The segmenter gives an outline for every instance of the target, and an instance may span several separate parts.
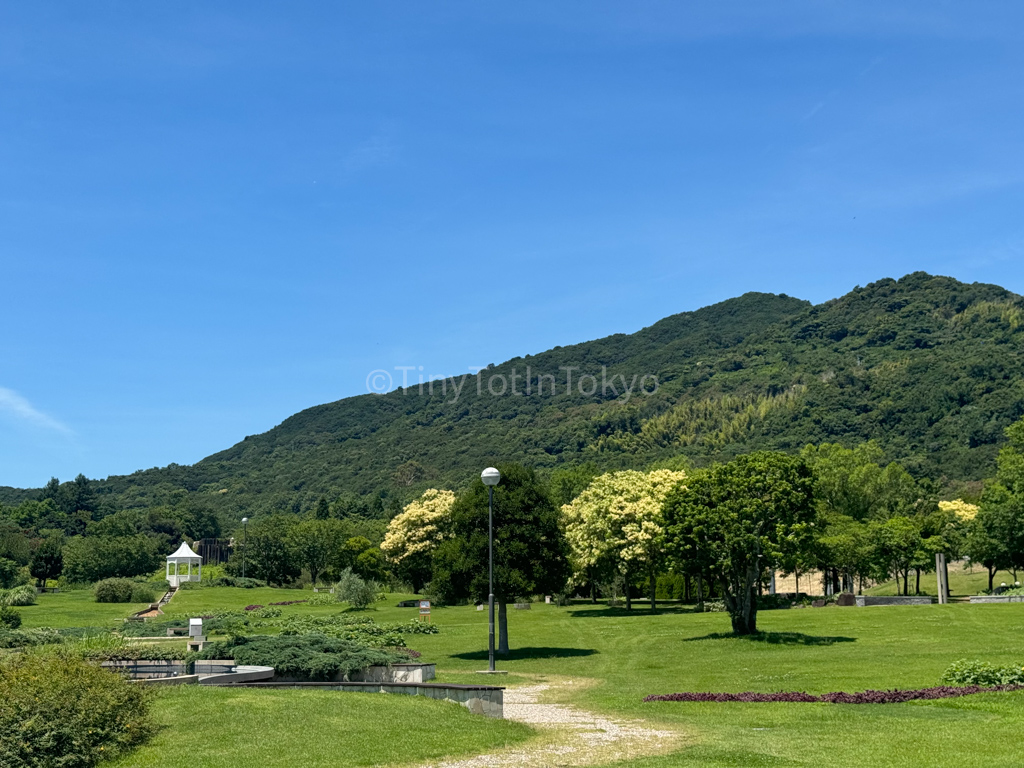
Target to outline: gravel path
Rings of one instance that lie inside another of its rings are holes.
[[[542,734],[530,745],[468,758],[429,764],[434,768],[490,768],[494,766],[521,766],[525,768],[553,768],[557,766],[585,766],[664,752],[678,740],[678,733],[653,729],[639,722],[613,720],[566,704],[543,703],[539,700],[545,693],[560,693],[582,685],[570,679],[556,683],[544,683],[505,690],[504,713],[506,719],[519,721],[538,728]]]

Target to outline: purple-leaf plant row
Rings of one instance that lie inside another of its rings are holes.
[[[756,703],[791,702],[817,702],[847,704],[875,704],[902,703],[907,701],[951,698],[980,693],[1011,691],[1024,689],[1023,685],[1001,685],[992,687],[976,686],[953,687],[943,686],[912,690],[897,690],[883,691],[869,690],[857,693],[831,692],[818,696],[800,692],[759,693],[753,692],[732,693],[690,692],[646,696],[642,701],[705,702],[733,702]]]

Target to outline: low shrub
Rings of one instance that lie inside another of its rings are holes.
[[[335,594],[322,592],[312,594],[306,601],[308,605],[315,606],[322,606],[336,604],[334,603],[340,602]]]
[[[127,578],[109,578],[97,582],[94,587],[94,598],[96,602],[105,603],[131,603],[136,584]]]
[[[1019,665],[997,666],[983,661],[961,659],[950,665],[945,671],[940,679],[941,684],[953,686],[985,686],[1008,685],[1024,685],[1024,669]]]
[[[0,649],[6,649],[25,648],[49,644],[58,644],[64,641],[64,637],[58,630],[51,628],[34,628],[28,629],[0,630]]]
[[[703,603],[703,612],[726,612],[726,607],[724,601],[720,600],[708,600]]]
[[[10,606],[4,605],[0,607],[0,627],[8,629],[17,629],[21,626],[22,620],[21,614]]]
[[[267,582],[262,580],[244,577],[223,576],[212,580],[207,584],[212,587],[236,587],[249,589],[254,588],[262,588],[267,586]],[[205,582],[198,582],[202,584]]]
[[[273,619],[282,616],[283,612],[280,608],[260,606],[250,611],[250,616],[257,619]],[[250,610],[248,607],[246,610]]]
[[[0,667],[0,687],[5,693],[0,699],[0,764],[7,768],[87,768],[127,750],[147,739],[154,729],[149,713],[150,693],[146,688],[135,685],[122,676],[100,668],[71,654],[34,652],[7,657]]]
[[[287,606],[309,602],[304,599],[302,600],[296,600],[273,602],[269,603],[270,606]]]
[[[878,691],[870,690],[857,693],[833,692],[818,696],[801,692],[787,692],[769,693],[749,692],[735,693],[689,692],[660,695],[650,695],[644,698],[644,702],[662,701],[679,702],[705,702],[784,703],[788,702],[805,703],[815,702],[841,704],[877,704],[900,703],[917,700],[931,700],[957,697],[981,693],[1011,691],[1024,688],[1020,685],[998,685],[994,686],[969,686],[959,687],[941,686],[922,689]]]
[[[0,590],[0,605],[13,606],[24,606],[35,605],[37,601],[35,588],[30,585],[22,585],[9,590]]]
[[[153,603],[156,598],[154,591],[148,584],[134,583],[132,589],[130,602],[137,603]]]
[[[366,609],[382,598],[383,592],[381,585],[374,581],[365,581],[353,572],[350,567],[341,573],[341,577],[335,586],[335,595],[338,601],[347,602],[354,608],[360,610]]]
[[[197,658],[210,659],[233,658],[238,664],[272,666],[278,674],[315,680],[329,680],[340,674],[344,675],[369,666],[391,664],[409,660],[406,653],[375,648],[359,642],[320,634],[234,637],[226,641],[207,644]]]
[[[423,623],[412,620],[403,624],[378,624],[369,617],[346,615],[334,616],[302,616],[290,617],[279,624],[283,636],[298,636],[316,634],[358,642],[373,647],[401,647],[405,645],[405,634],[433,634],[438,632],[437,625]]]

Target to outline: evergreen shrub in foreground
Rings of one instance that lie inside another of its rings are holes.
[[[58,653],[29,653],[9,656],[0,665],[0,762],[4,768],[89,768],[144,741],[154,730],[149,714],[149,694],[145,688],[133,684],[122,676],[87,662],[74,654]]]

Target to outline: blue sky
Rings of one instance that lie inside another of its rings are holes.
[[[439,375],[648,325],[662,317],[758,289],[822,301],[879,278],[923,270],[1024,291],[1024,7],[1018,3],[780,2],[475,2],[0,3],[0,485],[39,486],[53,475],[102,477],[175,462],[192,463],[309,406],[365,392],[369,371],[412,365]]]

